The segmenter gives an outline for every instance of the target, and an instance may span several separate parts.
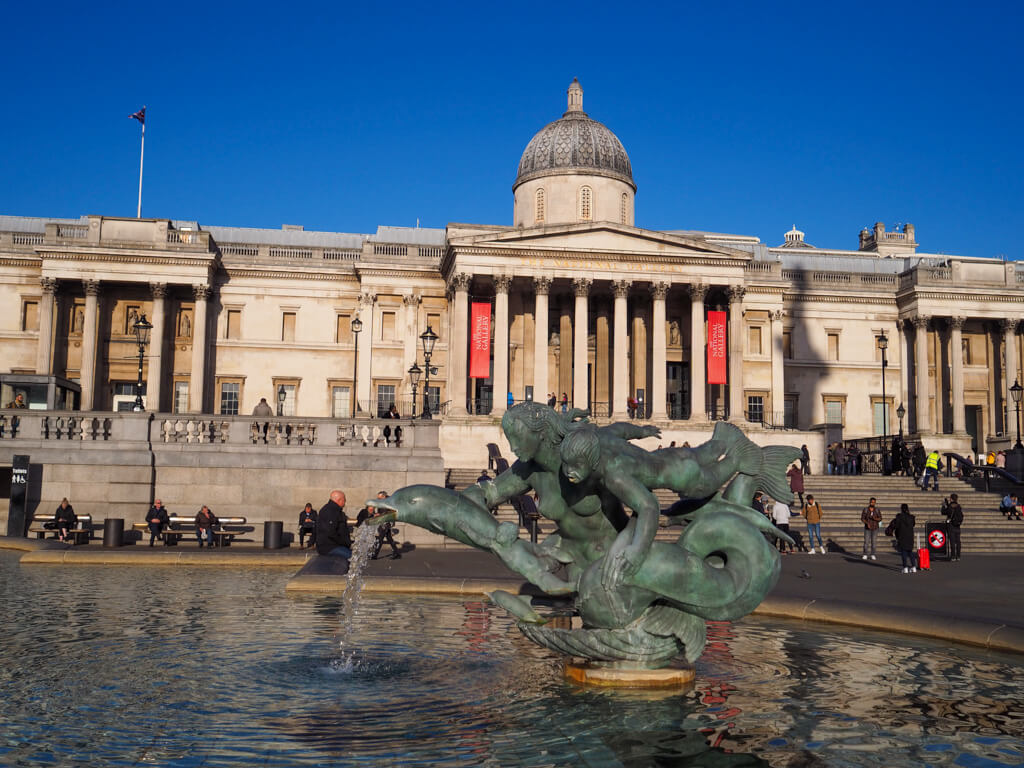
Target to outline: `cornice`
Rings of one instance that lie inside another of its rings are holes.
[[[922,299],[967,302],[985,302],[1024,303],[1024,292],[1014,293],[999,292],[987,293],[944,292],[934,291],[918,291],[920,290],[897,295],[897,298],[906,302],[916,299]]]
[[[787,291],[784,294],[784,300],[791,303],[813,303],[836,304],[850,303],[855,304],[870,304],[884,306],[898,306],[895,296],[873,296],[841,294],[810,294],[803,292],[798,293]]]
[[[26,256],[22,257],[14,256],[0,256],[0,266],[25,267],[29,267],[40,268],[42,259],[37,256]]]
[[[306,280],[330,282],[357,282],[355,275],[350,272],[304,272],[293,270],[280,270],[253,268],[226,267],[225,271],[229,277],[240,278]]]
[[[94,253],[77,251],[71,252],[41,250],[37,252],[42,260],[73,261],[140,264],[208,267],[216,262],[216,254],[191,254],[184,256],[169,254],[155,254],[150,252]]]
[[[726,256],[699,255],[601,250],[578,250],[559,248],[546,249],[533,247],[525,248],[475,246],[453,246],[453,261],[464,255],[469,256],[507,257],[521,259],[551,259],[582,262],[666,263],[676,265],[725,266],[741,269],[749,259]]]

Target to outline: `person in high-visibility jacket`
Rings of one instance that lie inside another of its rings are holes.
[[[927,491],[929,483],[929,478],[934,478],[934,490],[939,491],[938,483],[940,459],[940,453],[936,450],[932,450],[926,458],[924,474],[923,480],[921,486],[922,491]]]

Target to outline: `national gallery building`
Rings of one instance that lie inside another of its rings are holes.
[[[153,327],[141,357],[144,410],[166,414],[249,415],[263,397],[279,416],[312,419],[377,418],[394,405],[404,419],[420,415],[425,406],[441,421],[440,444],[447,466],[480,466],[486,443],[499,441],[499,419],[511,402],[555,399],[589,411],[597,421],[635,418],[661,425],[664,443],[706,440],[715,419],[731,419],[760,441],[810,445],[819,462],[827,425],[847,438],[904,432],[933,446],[966,452],[1006,445],[1015,428],[1014,382],[1020,380],[1024,272],[1013,262],[921,252],[913,225],[851,231],[851,249],[817,247],[794,227],[770,245],[755,237],[690,230],[654,231],[635,226],[635,184],[627,151],[613,132],[583,111],[583,88],[572,82],[564,115],[540,129],[525,147],[513,185],[514,206],[510,225],[449,224],[445,229],[382,227],[370,234],[223,227],[192,221],[85,216],[74,220],[0,216],[0,380],[4,407],[20,393],[29,408],[107,412],[133,409],[141,359],[134,326],[144,316]],[[433,336],[429,363],[424,358],[424,335]]]

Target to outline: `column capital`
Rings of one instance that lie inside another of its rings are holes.
[[[494,275],[493,279],[495,290],[497,294],[508,294],[512,283],[512,276],[507,274]]]
[[[770,315],[773,320],[777,321],[781,321],[785,316],[785,312],[781,308],[776,310],[772,311]]]
[[[450,289],[457,292],[461,291],[463,292],[468,291],[472,276],[462,271],[451,276],[449,283]]]
[[[650,291],[654,300],[664,301],[671,286],[671,284],[666,282],[655,282],[650,285]]]
[[[710,286],[704,283],[692,283],[688,285],[688,290],[691,300],[695,302],[703,302],[709,290]]]
[[[358,299],[358,308],[361,310],[372,307],[376,300],[376,294],[368,292],[362,292]]]
[[[1016,319],[1006,318],[1001,318],[996,321],[996,326],[1003,334],[1012,333],[1016,333],[1016,329],[1018,321]]]
[[[100,291],[100,281],[96,280],[83,280],[83,286],[86,296],[98,296]]]
[[[744,286],[740,285],[730,285],[727,290],[729,301],[731,303],[736,303],[741,302],[745,295],[746,290]]]
[[[613,292],[615,298],[627,298],[632,284],[632,282],[628,280],[617,280],[612,282]]]
[[[197,301],[207,301],[210,297],[211,293],[211,289],[209,285],[201,284],[196,284],[192,286],[194,298]]]
[[[919,315],[909,319],[914,328],[920,330],[927,330],[931,320],[931,317],[926,315]]]
[[[551,287],[552,279],[547,276],[535,276],[533,279],[535,293],[539,295],[548,295]]]
[[[407,307],[416,307],[422,302],[422,295],[418,293],[405,293],[402,297],[403,304]]]
[[[56,279],[48,277],[42,277],[40,280],[41,287],[44,294],[55,295],[58,289],[58,282]]]
[[[586,297],[589,295],[590,287],[593,281],[588,278],[574,278],[572,282],[573,283],[574,293],[576,297]]]
[[[966,318],[961,316],[954,316],[949,319],[949,323],[951,330],[963,331],[962,330],[966,322]]]
[[[154,299],[158,300],[166,298],[167,294],[167,283],[150,283],[151,294]]]

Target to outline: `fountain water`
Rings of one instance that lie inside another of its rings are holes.
[[[342,597],[341,624],[338,633],[338,644],[340,656],[332,662],[332,667],[337,671],[346,671],[352,669],[356,663],[354,649],[349,646],[359,608],[361,592],[364,582],[364,571],[370,559],[376,539],[377,527],[368,523],[356,527],[346,584]]]

